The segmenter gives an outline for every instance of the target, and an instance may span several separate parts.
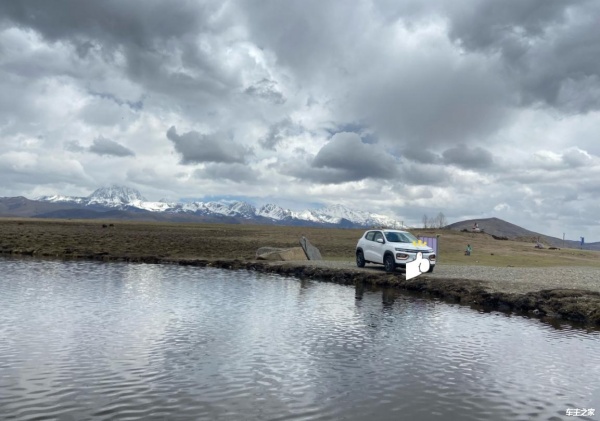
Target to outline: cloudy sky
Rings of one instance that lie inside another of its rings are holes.
[[[600,241],[600,2],[592,0],[430,0],[333,1],[321,0],[166,1],[144,0],[64,1],[0,0],[0,196],[56,194],[87,195],[97,187],[115,183],[137,188],[149,199],[245,197],[257,204],[271,202],[297,209],[316,204],[342,204],[353,208],[386,214],[419,225],[422,215],[443,212],[451,223],[466,218],[498,217],[534,230],[560,237]]]

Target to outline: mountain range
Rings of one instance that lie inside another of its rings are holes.
[[[147,220],[160,221],[243,223],[258,223],[267,224],[323,226],[353,228],[380,226],[403,228],[402,223],[386,216],[347,208],[341,205],[334,205],[318,209],[295,211],[283,208],[275,204],[266,204],[258,208],[244,201],[222,202],[210,202],[195,201],[182,203],[163,201],[148,201],[135,189],[124,186],[114,185],[99,188],[87,197],[81,197],[58,195],[38,197],[32,200],[22,197],[0,198],[0,216],[50,218],[107,219]]]
[[[380,226],[407,229],[401,222],[387,216],[351,209],[341,205],[334,205],[318,209],[295,211],[283,208],[275,204],[266,204],[258,208],[244,201],[221,202],[210,201],[172,202],[164,200],[154,202],[146,200],[138,190],[124,186],[114,185],[99,188],[87,197],[66,196],[62,195],[44,196],[33,199],[22,197],[0,197],[0,217],[70,218],[75,219],[113,219],[151,221],[192,222],[211,222],[241,224],[261,224],[315,226],[346,228],[366,228]],[[548,246],[580,248],[580,242],[552,237],[530,231],[518,226],[497,218],[460,221],[446,226],[446,229],[470,231],[475,223],[488,234],[501,238],[526,241],[540,241]],[[600,250],[600,242],[585,244],[583,248],[591,250]]]

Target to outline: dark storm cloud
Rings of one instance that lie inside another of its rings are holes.
[[[360,88],[364,91],[359,95],[360,99],[352,105],[357,112],[366,112],[370,121],[376,126],[384,130],[386,135],[398,143],[407,147],[412,144],[416,144],[424,148],[447,144],[454,144],[458,141],[466,142],[485,137],[504,126],[511,115],[510,107],[515,103],[513,96],[507,88],[505,80],[494,73],[494,69],[479,60],[468,58],[452,63],[456,58],[430,55],[423,57],[415,57],[414,61],[398,69],[396,84],[387,78],[382,78]]]
[[[413,146],[406,149],[402,152],[403,156],[409,159],[420,163],[427,164],[435,164],[442,163],[442,159],[439,155],[425,149],[420,148],[419,145],[411,145]]]
[[[450,29],[449,36],[468,51],[499,54],[506,67],[508,74],[521,89],[522,100],[525,104],[540,102],[570,112],[584,112],[600,109],[600,92],[597,87],[600,77],[600,28],[597,17],[600,12],[600,3],[586,0],[533,0],[527,1],[513,0],[498,2],[480,0],[471,2],[470,7],[454,8],[452,3],[448,7]]]
[[[212,34],[220,32],[227,25],[218,18],[222,3],[201,3],[187,1],[170,4],[157,0],[123,2],[116,0],[83,3],[72,0],[63,0],[59,4],[33,0],[22,2],[0,2],[0,20],[25,28],[31,28],[50,42],[61,41],[71,45],[79,58],[85,58],[93,52],[97,52],[107,64],[115,65],[123,57],[125,70],[129,77],[149,90],[170,95],[176,93],[188,99],[219,94],[224,96],[227,86],[237,83],[221,71],[221,65],[210,49],[202,48],[202,41],[210,42]]]
[[[440,165],[420,164],[406,163],[402,167],[402,174],[400,178],[403,182],[409,185],[424,186],[447,186],[453,179],[452,175],[448,169]]]
[[[582,150],[578,148],[571,148],[562,154],[562,160],[566,166],[573,168],[583,167],[592,163],[592,158],[587,152]]]
[[[235,163],[231,164],[217,163],[208,163],[204,169],[200,169],[195,172],[195,176],[202,179],[221,180],[229,180],[238,183],[246,183],[250,184],[255,183],[258,179],[258,173],[251,168],[243,164]]]
[[[397,162],[392,156],[381,150],[378,145],[370,145],[363,143],[357,134],[344,132],[335,134],[331,139],[317,154],[308,166],[293,166],[287,170],[288,174],[301,178],[324,183],[339,183],[362,180],[367,178],[382,179],[392,179],[398,176]]]
[[[477,56],[459,56],[450,42],[442,39],[431,50],[421,49],[412,53],[400,42],[393,39],[400,36],[391,22],[389,26],[368,24],[373,9],[369,3],[361,3],[354,8],[332,1],[291,2],[242,3],[252,37],[262,47],[275,53],[278,59],[292,71],[303,84],[315,87],[315,94],[325,93],[332,108],[349,114],[347,121],[359,121],[399,144],[415,143],[431,145],[452,143],[483,137],[503,126],[510,116],[509,109],[517,103],[518,97],[508,89],[507,82],[493,62]],[[435,5],[420,12],[435,17],[439,12]],[[415,15],[407,7],[397,12]],[[388,44],[379,37],[390,38]],[[402,59],[410,54],[410,60]],[[363,29],[370,35],[365,37]],[[278,24],[284,19],[286,24]]]
[[[389,178],[394,177],[397,173],[397,164],[392,156],[384,152],[377,145],[368,145],[362,142],[359,136],[353,133],[344,132],[335,134],[330,140],[317,154],[312,164],[313,168],[326,168],[349,171],[357,177],[356,179],[361,179],[369,177],[374,178]]]
[[[445,150],[442,155],[445,163],[451,165],[455,165],[462,168],[469,169],[485,169],[490,167],[494,164],[493,155],[487,150],[480,147],[472,147],[462,144],[449,149]]]
[[[281,171],[283,174],[292,176],[296,178],[322,184],[340,184],[351,181],[357,181],[363,178],[363,175],[350,170],[326,168],[311,168],[310,164],[304,165],[299,164],[299,162],[294,162],[286,165]]]
[[[101,138],[94,139],[93,144],[89,147],[89,151],[98,155],[103,155],[120,157],[131,156],[135,156],[135,153],[133,151],[114,141],[100,137]],[[70,146],[72,147],[75,145],[71,144]]]
[[[270,102],[276,104],[283,104],[285,101],[283,94],[278,90],[276,82],[267,79],[263,79],[245,89],[244,93],[248,95],[262,99]]]
[[[193,28],[202,27],[209,29],[209,17],[219,10],[219,5],[213,8],[209,5],[199,5],[195,2],[184,1],[174,5],[157,0],[123,2],[118,0],[107,0],[100,2],[88,2],[82,3],[76,0],[63,0],[54,4],[41,0],[30,0],[21,2],[0,2],[0,19],[13,22],[22,27],[32,28],[50,41],[65,40],[72,41],[77,44],[78,52],[84,55],[99,44],[103,46],[113,45],[134,46],[143,50],[153,47],[158,39],[181,38]]]
[[[449,4],[451,21],[450,36],[460,41],[461,45],[469,49],[482,49],[493,48],[501,50],[509,45],[511,40],[517,42],[524,41],[528,38],[539,38],[547,31],[548,27],[564,22],[566,10],[574,5],[586,3],[581,1],[559,0],[507,0],[500,2],[493,2],[482,0],[472,0],[467,8],[457,3],[455,9]]]
[[[220,133],[207,135],[195,131],[191,131],[178,136],[175,127],[171,127],[167,132],[167,138],[173,142],[176,150],[181,156],[181,164],[194,164],[206,162],[239,163],[243,163],[247,155],[251,154],[251,151],[237,144],[226,136]]]
[[[262,48],[268,48],[276,53],[279,61],[285,66],[306,77],[320,76],[319,71],[338,60],[347,48],[345,37],[347,33],[354,33],[357,40],[361,38],[360,26],[353,24],[362,22],[359,8],[348,7],[344,4],[330,1],[312,0],[282,2],[278,1],[243,1],[238,3],[247,19],[248,27],[256,44]]]

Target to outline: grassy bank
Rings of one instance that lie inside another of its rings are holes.
[[[299,238],[304,235],[320,250],[324,258],[330,260],[353,260],[356,242],[365,230],[303,227],[215,224],[190,224],[145,222],[82,220],[14,219],[1,218],[0,223],[0,253],[28,254],[38,256],[81,258],[102,254],[113,256],[153,256],[164,258],[240,259],[247,260],[254,259],[256,250],[262,246],[285,247],[295,247],[299,245]],[[446,230],[414,230],[413,234],[428,236],[440,235],[440,263],[458,265],[504,266],[527,267],[568,266],[587,266],[600,267],[600,252],[571,249],[552,250],[535,248],[533,243],[497,240],[488,235],[457,232]],[[473,252],[472,256],[464,256],[464,250],[467,244],[472,244]]]

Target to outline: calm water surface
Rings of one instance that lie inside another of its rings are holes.
[[[249,272],[173,266],[0,259],[0,420],[157,420],[487,420],[580,419],[565,416],[566,408],[593,408],[600,414],[600,333],[564,326],[558,329],[539,321],[498,313],[481,313],[465,307],[414,298],[392,291],[363,291],[350,287]]]

